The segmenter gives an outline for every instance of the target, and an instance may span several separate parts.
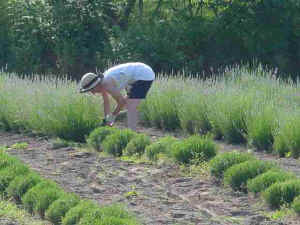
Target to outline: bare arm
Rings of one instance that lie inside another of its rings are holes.
[[[106,91],[114,98],[117,103],[117,105],[115,109],[112,114],[115,116],[118,115],[121,110],[127,103],[127,101],[125,97],[123,96],[122,95],[119,90],[115,85],[111,84],[110,84],[105,87]]]

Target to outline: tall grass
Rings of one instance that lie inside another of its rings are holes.
[[[0,77],[0,125],[7,130],[30,130],[39,133],[57,136],[66,139],[77,141],[84,141],[84,137],[100,123],[102,115],[100,98],[79,94],[77,84],[66,79],[56,79],[49,77],[29,79],[20,79],[13,75],[1,73]]]

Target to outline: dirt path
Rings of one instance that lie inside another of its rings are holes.
[[[228,189],[218,186],[208,177],[202,177],[194,178],[181,176],[178,168],[174,165],[155,166],[148,164],[137,164],[123,161],[110,157],[100,157],[95,153],[79,151],[70,147],[58,149],[53,149],[51,143],[45,139],[26,137],[22,135],[0,132],[0,146],[10,146],[15,143],[26,142],[30,145],[27,150],[10,150],[9,153],[18,157],[45,177],[55,180],[67,191],[75,192],[82,197],[94,200],[100,204],[121,203],[125,204],[130,211],[134,212],[143,224],[148,225],[231,225],[239,224],[244,225],[282,225],[287,224],[296,225],[298,221],[280,222],[271,221],[262,215],[263,205],[257,200],[240,193],[235,193]],[[154,139],[162,134],[148,130]]]

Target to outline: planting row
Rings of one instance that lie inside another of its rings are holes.
[[[21,203],[28,212],[38,215],[49,220],[55,225],[61,224],[64,225],[118,225],[137,225],[139,224],[135,218],[122,207],[118,205],[105,206],[101,207],[89,200],[82,200],[75,194],[63,192],[65,191],[55,183],[49,180],[43,178],[31,170],[17,159],[8,155],[4,152],[0,150],[0,193],[3,197],[14,199],[17,203]]]
[[[262,70],[258,68],[254,71],[249,71],[245,68],[236,68],[225,73],[223,78],[203,81],[190,79],[162,79],[155,83],[156,88],[151,91],[146,99],[139,108],[141,113],[142,121],[145,125],[170,130],[181,130],[191,134],[204,134],[209,133],[213,134],[216,139],[221,139],[227,142],[239,144],[242,143],[261,151],[275,152],[282,157],[289,156],[297,158],[300,156],[300,147],[299,92],[298,83],[290,83],[279,80],[271,76],[271,73]]]
[[[202,80],[180,76],[168,77],[157,73],[157,77],[146,99],[140,106],[141,120],[144,124],[168,130],[174,130],[178,129],[193,134],[201,134],[212,133],[216,139],[222,139],[231,143],[246,143],[259,150],[275,151],[281,156],[292,156],[296,158],[300,156],[300,137],[299,102],[300,94],[297,82],[290,83],[276,79],[271,72],[258,68],[250,70],[246,67],[237,67],[224,72],[224,76],[212,79]],[[78,94],[78,84],[64,79],[53,79],[49,77],[42,79],[20,79],[12,75],[1,73],[0,80],[0,105],[6,105],[0,108],[0,127],[9,130],[27,130],[54,136],[73,141],[84,141],[86,136],[98,126],[103,116],[103,108],[102,99],[96,96]]]
[[[292,204],[293,209],[300,214],[300,180],[293,174],[282,170],[273,164],[262,160],[257,160],[252,154],[236,152],[234,151],[217,155],[217,149],[211,137],[194,135],[183,140],[179,140],[170,136],[164,137],[151,144],[150,138],[143,134],[138,134],[128,129],[120,130],[109,127],[101,127],[93,131],[88,138],[87,143],[97,150],[102,150],[117,157],[125,155],[128,156],[146,156],[149,160],[156,161],[162,154],[179,163],[190,164],[208,162],[210,173],[217,179],[224,182],[225,185],[229,185],[233,190],[238,191],[251,192],[257,195],[261,195],[271,208],[278,208]]]
[[[277,209],[283,206],[290,206],[294,209],[296,213],[300,214],[300,180],[292,173],[284,171],[273,164],[260,160],[255,159],[253,155],[233,151],[231,152],[220,154],[210,161],[210,170],[212,175],[217,179],[224,182],[225,185],[229,185],[233,190],[253,193],[262,197],[271,208]]]
[[[150,160],[157,160],[159,156],[163,154],[177,162],[187,164],[196,161],[207,161],[212,158],[217,154],[216,146],[213,141],[209,136],[203,136],[195,135],[180,141],[174,137],[168,136],[162,138],[156,142],[152,143],[150,137],[144,134],[139,134],[131,130],[127,129],[120,130],[116,128],[108,127],[99,127],[92,132],[87,139],[87,143],[95,149],[98,150],[102,150],[117,157],[124,156],[137,156],[139,157],[144,156]]]

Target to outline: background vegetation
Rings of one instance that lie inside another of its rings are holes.
[[[275,71],[290,74],[294,77],[299,74],[300,46],[300,1],[294,0],[142,0],[0,0],[0,67],[8,71],[13,71],[21,74],[42,73],[68,74],[75,78],[79,78],[84,72],[93,71],[97,66],[101,71],[111,62],[115,63],[133,61],[142,61],[153,67],[156,72],[167,72],[181,70],[191,73],[210,74],[223,69],[227,66],[243,62],[253,62],[253,58],[262,64],[280,69]]]

